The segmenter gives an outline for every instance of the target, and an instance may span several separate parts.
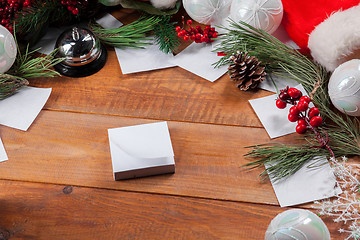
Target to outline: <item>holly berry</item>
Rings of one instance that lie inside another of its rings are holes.
[[[306,111],[308,108],[309,107],[307,102],[303,101],[299,101],[297,105],[297,108],[301,111]]]
[[[285,101],[289,99],[290,97],[290,95],[286,92],[281,92],[279,95],[279,99],[282,99],[280,100]]]
[[[301,93],[298,89],[294,88],[289,88],[287,92],[290,96],[291,97],[295,99],[299,97]]]
[[[298,124],[296,127],[296,132],[300,134],[304,134],[306,132],[307,128],[308,127],[304,124]]]
[[[187,25],[190,25],[188,26],[192,25],[192,20],[188,20],[187,23]]]
[[[320,116],[316,116],[310,119],[310,125],[313,127],[317,127],[321,126],[322,122],[322,118]]]
[[[302,101],[307,102],[309,104],[311,100],[310,99],[308,96],[302,96],[301,98],[300,96],[299,102]]]
[[[174,29],[178,32],[181,31],[181,27],[179,26],[178,26]]]
[[[299,120],[299,116],[298,115],[294,115],[290,114],[288,116],[288,120],[291,122],[295,122]]]
[[[187,35],[186,34],[183,38],[184,41],[188,41],[189,40],[189,36]]]
[[[302,118],[300,119],[299,119],[297,123],[299,124],[297,125],[307,125],[305,120]]]
[[[318,108],[314,107],[310,108],[310,109],[308,114],[309,118],[313,118],[314,116],[318,116],[320,112]]]
[[[301,112],[300,111],[297,107],[298,106],[292,106],[289,110],[289,114],[296,115],[297,115]]]
[[[287,105],[287,103],[283,101],[282,101],[279,99],[277,99],[276,102],[276,106],[280,109],[284,109]]]
[[[207,43],[215,41],[212,39],[217,38],[218,34],[215,30],[215,28],[213,28],[209,25],[206,26],[203,31],[202,26],[198,25],[195,28],[191,26],[193,22],[191,21],[193,20],[188,20],[186,23],[189,27],[188,31],[184,29],[185,25],[184,17],[183,16],[182,21],[183,26],[182,27],[178,26],[174,29],[177,31],[177,37],[181,37],[185,40],[183,41],[187,41],[190,39],[196,42],[196,43],[200,43],[204,42]],[[61,0],[64,1],[66,0]]]

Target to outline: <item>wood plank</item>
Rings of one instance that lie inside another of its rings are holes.
[[[31,79],[30,85],[36,87],[53,88],[52,93],[45,107],[47,109],[86,112],[146,118],[194,122],[225,124],[229,125],[261,127],[262,126],[247,100],[265,96],[272,93],[263,90],[248,92],[242,92],[230,82],[229,76],[225,75],[216,82],[212,83],[178,67],[139,73],[123,75],[121,71],[113,49],[109,49],[108,60],[104,68],[94,75],[83,78],[70,78],[66,77]]]
[[[146,192],[193,196],[208,198],[250,202],[277,204],[275,195],[269,182],[261,183],[257,177],[263,169],[258,169],[250,171],[241,166],[250,160],[242,157],[248,150],[243,147],[271,141],[264,130],[265,129],[205,124],[199,124],[169,121],[169,129],[175,154],[176,168],[176,173],[172,175],[165,175],[125,181],[113,181],[112,168],[108,140],[107,129],[112,128],[154,122],[153,120],[100,115],[46,111],[42,111],[27,133],[21,131],[0,126],[0,134],[10,160],[0,164],[0,179],[7,179],[73,185]],[[281,138],[282,141],[291,141],[293,136]]]
[[[0,235],[0,239],[153,239],[263,239],[268,225],[277,214],[288,209],[273,206],[191,198],[176,197],[148,194],[56,185],[27,183],[7,181],[0,181]],[[341,235],[336,230],[338,226],[329,219],[324,219],[332,235],[332,239],[340,239]]]

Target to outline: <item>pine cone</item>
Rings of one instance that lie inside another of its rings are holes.
[[[260,66],[261,62],[253,56],[248,56],[248,53],[238,52],[229,58],[234,62],[228,67],[228,74],[230,75],[230,79],[235,82],[237,87],[241,90],[245,91],[247,90],[256,88],[265,78],[265,70],[264,72],[265,67]]]

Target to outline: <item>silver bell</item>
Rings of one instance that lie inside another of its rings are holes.
[[[57,70],[57,71],[63,75],[73,77],[82,77],[90,75],[95,73],[101,69],[105,64],[107,56],[106,50],[100,42],[94,35],[90,30],[84,28],[78,27],[74,27],[67,30],[62,33],[57,40],[55,47],[55,49],[59,49],[56,57],[65,58],[65,60],[53,67]]]

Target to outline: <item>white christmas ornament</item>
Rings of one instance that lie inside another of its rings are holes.
[[[258,29],[262,29],[270,34],[274,32],[279,26],[282,20],[283,14],[283,8],[281,0],[233,0],[231,6],[231,10],[230,17],[236,22],[242,21]]]
[[[229,16],[230,12],[231,2],[233,0],[183,0],[183,4],[184,8],[189,16],[194,20],[200,23],[207,24],[220,24],[225,18]]]
[[[6,28],[1,25],[0,26],[0,73],[4,73],[10,69],[14,62],[16,57],[17,52],[17,48],[16,43],[13,36]]]
[[[167,9],[174,8],[177,1],[178,0],[150,0],[151,4],[156,8],[161,9]]]
[[[329,96],[333,104],[338,110],[351,116],[360,116],[360,59],[354,59],[344,63],[337,67],[330,78],[328,86],[328,90]]]
[[[271,222],[265,234],[265,240],[287,240],[291,239],[302,240],[330,240],[330,235],[329,231],[324,223],[317,215],[312,212],[308,210],[298,209],[292,209],[281,213],[276,216]]]

